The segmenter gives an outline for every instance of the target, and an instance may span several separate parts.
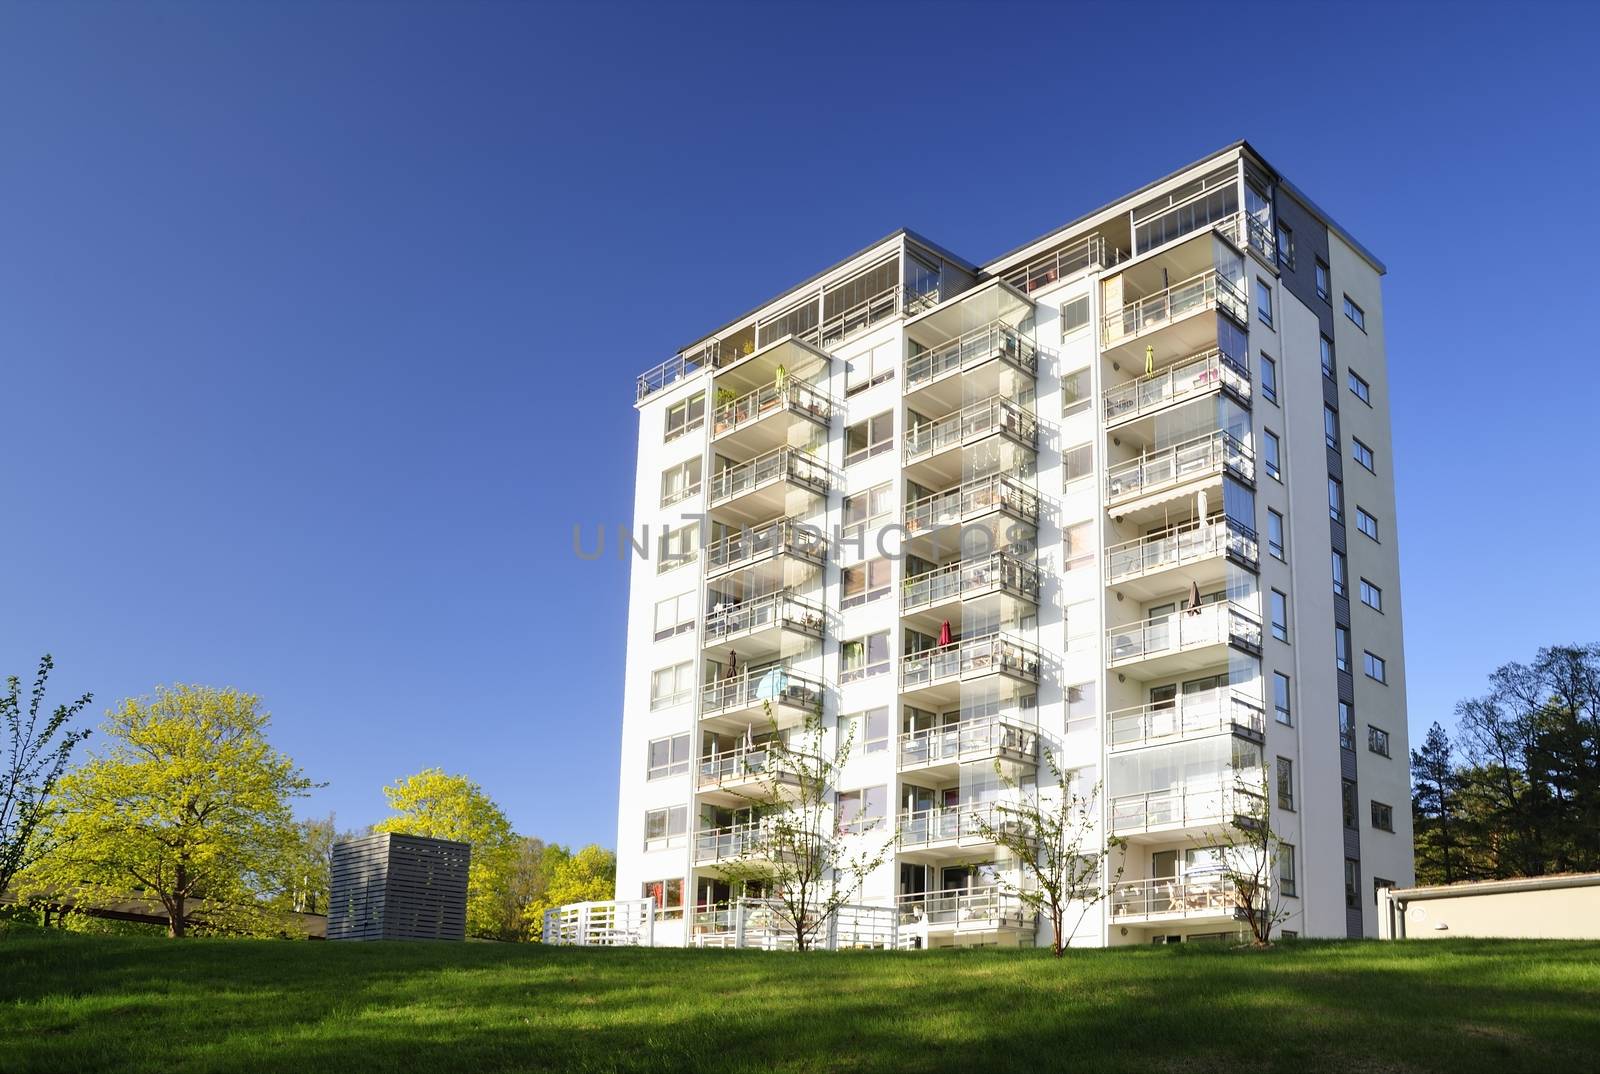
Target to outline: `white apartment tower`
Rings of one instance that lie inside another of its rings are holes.
[[[1120,878],[1071,939],[1080,946],[1169,942],[1236,934],[1241,924],[1217,882],[1216,839],[1266,772],[1273,829],[1287,844],[1275,871],[1291,934],[1327,937],[1376,936],[1376,887],[1413,883],[1401,605],[1380,262],[1242,141],[980,267],[904,230],[891,235],[714,332],[638,378],[639,445],[633,531],[644,551],[632,550],[618,829],[618,899],[657,898],[656,944],[715,943],[738,891],[717,867],[748,820],[734,784],[769,732],[768,702],[783,734],[817,704],[830,735],[849,725],[854,745],[833,790],[840,816],[894,833],[894,848],[854,901],[894,909],[919,946],[1048,943],[1047,928],[1001,894],[1017,868],[972,820],[999,800],[1050,783],[1042,749],[1098,796],[1099,831],[1127,841],[1112,857]]]

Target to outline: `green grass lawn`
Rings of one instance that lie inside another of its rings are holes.
[[[1299,942],[1263,952],[1202,945],[1072,952],[1059,963],[1041,951],[768,954],[748,951],[582,950],[483,944],[342,944],[85,936],[0,924],[0,1071],[530,1071],[1030,1071],[1341,1071],[1471,1070],[1564,1072],[1600,1069],[1600,943],[1446,940],[1404,944]]]

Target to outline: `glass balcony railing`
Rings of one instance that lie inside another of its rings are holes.
[[[707,545],[705,549],[707,569],[714,572],[747,565],[780,555],[794,555],[815,563],[821,563],[826,553],[826,538],[818,528],[798,523],[792,519],[782,519],[773,522],[732,532],[726,536]]]
[[[1105,424],[1112,425],[1163,409],[1173,404],[1223,388],[1248,402],[1252,393],[1249,373],[1232,358],[1215,348],[1136,380],[1109,388],[1103,394]]]
[[[1108,247],[1103,237],[1095,234],[1019,266],[1002,277],[1005,282],[1026,294],[1053,285],[1091,267],[1110,267],[1128,258],[1126,251]]]
[[[952,807],[938,807],[901,812],[898,817],[898,839],[902,851],[943,844],[993,843],[995,834],[1020,827],[1019,822],[1009,811],[997,808],[991,803]]]
[[[967,442],[997,433],[1003,433],[1031,447],[1037,444],[1038,422],[1031,410],[1017,401],[996,395],[963,407],[960,411],[935,420],[911,426],[906,433],[904,452],[905,462],[909,464]]]
[[[1183,565],[1226,556],[1253,568],[1258,564],[1257,536],[1254,531],[1230,519],[1176,527],[1109,547],[1106,551],[1106,581],[1109,585],[1155,574]]]
[[[1036,373],[1038,360],[1036,347],[1032,339],[1004,322],[995,321],[965,333],[959,337],[914,355],[906,362],[906,390],[910,391],[957,371],[969,369],[994,359],[1004,360],[1030,375]]]
[[[1106,314],[1103,320],[1103,345],[1109,347],[1205,309],[1215,308],[1223,310],[1242,324],[1248,324],[1248,305],[1243,287],[1211,269],[1153,294],[1136,300]]]
[[[1177,786],[1154,791],[1112,797],[1109,802],[1112,834],[1134,833],[1156,829],[1206,826],[1232,822],[1235,818],[1260,816],[1260,795],[1228,783],[1217,783]]]
[[[987,556],[949,564],[906,579],[902,584],[901,601],[902,612],[907,612],[960,597],[973,596],[999,589],[1036,603],[1039,595],[1040,573],[1037,566],[1007,553],[993,553]]]
[[[749,425],[770,415],[782,412],[797,414],[826,426],[830,421],[836,405],[833,399],[809,383],[790,379],[784,382],[765,385],[717,408],[714,417],[714,435],[721,435]]]
[[[733,674],[705,684],[701,691],[701,716],[757,709],[767,704],[820,715],[825,689],[823,681],[781,665],[769,665],[750,670],[738,669]]]
[[[825,619],[821,605],[793,595],[788,589],[732,604],[726,603],[714,606],[705,614],[705,644],[716,644],[735,637],[775,627],[791,629],[819,637],[823,630]]]
[[[1040,661],[1037,649],[1031,645],[1003,634],[997,633],[958,641],[903,657],[900,666],[900,683],[902,690],[922,687],[946,680],[992,674],[1005,674],[1031,681],[1038,681]]]
[[[1253,613],[1232,602],[1220,601],[1149,618],[1126,626],[1108,629],[1106,637],[1108,659],[1112,665],[1153,658],[1194,648],[1220,644],[1232,644],[1258,653],[1261,645],[1261,622]]]
[[[1246,482],[1254,482],[1253,456],[1250,450],[1226,431],[1216,431],[1146,455],[1109,466],[1106,473],[1106,497],[1110,502],[1147,494],[1184,482],[1218,476],[1225,470]]]
[[[1038,733],[1036,729],[1020,721],[1001,717],[979,717],[936,728],[929,728],[903,733],[899,742],[898,763],[902,768],[1003,758],[1028,762],[1037,762]]]
[[[1221,733],[1244,733],[1259,739],[1265,732],[1264,710],[1260,700],[1230,687],[1223,687],[1190,693],[1181,693],[1169,700],[1112,711],[1106,714],[1107,742],[1110,749],[1129,748]]]
[[[1002,511],[1035,523],[1040,515],[1038,494],[1010,475],[991,475],[914,501],[906,506],[905,525],[909,536],[993,511]]]
[[[1236,881],[1232,876],[1217,872],[1204,872],[1185,876],[1123,881],[1110,887],[1110,915],[1113,920],[1140,917],[1230,916],[1243,905]]]
[[[994,929],[1030,929],[1035,925],[1036,914],[1018,896],[1006,892],[996,885],[980,887],[900,894],[896,899],[900,926],[981,930]]]
[[[701,789],[756,780],[763,780],[775,783],[798,783],[802,774],[815,759],[765,744],[746,745],[742,744],[735,748],[706,755],[699,763],[698,782]]]
[[[726,466],[711,479],[710,498],[713,506],[780,481],[789,482],[823,494],[828,490],[828,470],[822,463],[811,455],[787,447],[775,450],[750,461]]]

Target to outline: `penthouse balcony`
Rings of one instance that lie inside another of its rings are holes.
[[[1222,836],[1227,829],[1250,825],[1252,817],[1261,815],[1261,795],[1226,782],[1174,786],[1158,790],[1110,797],[1109,804],[1111,833],[1138,842],[1150,841],[1154,837],[1170,839],[1173,833],[1188,832],[1201,838]]]
[[[1007,553],[997,552],[990,555],[948,564],[904,580],[901,592],[901,609],[903,614],[934,609],[953,602],[998,593],[1005,593],[1031,603],[1038,603],[1040,588],[1040,573],[1037,565]]]
[[[997,435],[1005,436],[1021,446],[1031,449],[1037,448],[1038,421],[1031,408],[1011,398],[993,395],[940,418],[912,425],[905,434],[904,461],[909,466]]]
[[[936,728],[929,728],[903,733],[898,743],[898,766],[901,772],[914,771],[928,773],[941,769],[953,769],[964,764],[1001,762],[1019,765],[1036,766],[1038,761],[1038,728],[1020,720],[1003,717],[979,717]]]
[[[1026,295],[1044,289],[1092,269],[1101,269],[1113,266],[1128,258],[1128,251],[1112,246],[1101,234],[1092,234],[1040,256],[1014,268],[1001,277],[1004,282]]]
[[[1253,571],[1258,568],[1258,544],[1256,532],[1231,519],[1219,518],[1198,523],[1189,522],[1108,547],[1105,553],[1105,585],[1117,587],[1128,596],[1147,600],[1191,582],[1205,589],[1224,580],[1228,562]]]
[[[1140,378],[1107,388],[1103,394],[1103,414],[1106,427],[1113,428],[1166,410],[1181,403],[1220,391],[1226,391],[1244,405],[1249,405],[1251,397],[1251,381],[1248,371],[1233,358],[1215,347],[1199,354],[1188,357]]]
[[[1001,833],[1018,833],[1022,831],[1020,821],[1007,811],[998,809],[991,803],[949,807],[937,807],[900,813],[897,822],[898,843],[901,854],[912,853],[934,858],[960,858],[978,848],[995,846],[995,836]]]
[[[1106,507],[1115,515],[1129,514],[1162,504],[1180,494],[1185,495],[1201,486],[1219,482],[1225,472],[1253,486],[1254,480],[1253,455],[1249,448],[1224,430],[1218,430],[1131,459],[1109,464],[1106,471]]]
[[[1102,348],[1109,349],[1150,334],[1207,311],[1223,311],[1243,325],[1248,325],[1248,303],[1244,287],[1211,268],[1143,297],[1124,303],[1105,314],[1102,320]]]
[[[997,886],[982,887],[900,894],[895,901],[900,927],[923,931],[933,935],[979,933],[1007,930],[1032,932],[1036,924],[1037,914],[1014,894],[1009,894]]]
[[[805,422],[827,429],[837,408],[837,401],[813,385],[792,378],[762,385],[716,407],[713,417],[713,435],[718,451],[726,454],[735,452],[764,453],[791,442],[790,431],[796,422]]]
[[[700,716],[703,725],[736,733],[749,731],[757,719],[764,720],[769,705],[774,719],[784,726],[791,726],[811,717],[820,715],[826,690],[823,680],[782,665],[770,665],[750,671],[743,667],[701,687]]]
[[[820,529],[798,523],[793,519],[784,518],[736,530],[706,546],[704,552],[708,575],[715,576],[787,557],[815,566],[822,566],[826,555],[827,540]]]
[[[1231,922],[1243,916],[1243,898],[1233,877],[1219,872],[1210,871],[1185,876],[1128,880],[1111,885],[1109,892],[1110,917],[1113,923],[1123,925],[1180,922],[1194,924]]]
[[[1106,714],[1107,748],[1113,752],[1225,734],[1236,735],[1261,742],[1265,731],[1264,708],[1260,699],[1236,688],[1225,687],[1193,692],[1181,692],[1172,699],[1111,711]]]
[[[1197,670],[1226,661],[1229,646],[1256,655],[1260,654],[1262,636],[1260,618],[1240,605],[1225,600],[1154,616],[1131,624],[1109,629],[1106,634],[1106,652],[1110,669],[1139,665],[1136,678],[1154,680]]]
[[[749,461],[733,463],[725,459],[709,483],[710,507],[753,518],[769,518],[779,515],[801,513],[786,510],[792,496],[802,499],[812,496],[826,495],[829,487],[829,474],[826,465],[808,453],[785,447],[767,453]]]

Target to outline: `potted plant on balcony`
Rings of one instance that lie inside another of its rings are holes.
[[[715,433],[721,433],[732,427],[734,423],[734,415],[727,412],[727,408],[736,401],[736,395],[731,389],[724,387],[716,389],[714,403],[716,409],[715,428]]]

